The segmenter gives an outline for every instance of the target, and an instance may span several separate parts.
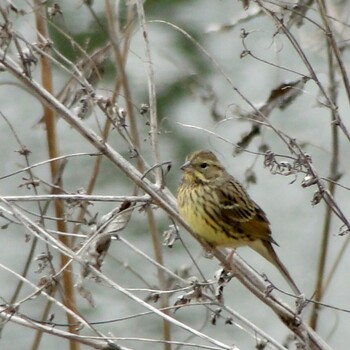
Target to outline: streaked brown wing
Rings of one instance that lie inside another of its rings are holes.
[[[251,200],[249,196],[241,185],[232,178],[231,182],[226,180],[223,186],[218,186],[217,193],[220,208],[223,215],[231,220],[241,222],[246,222],[252,220],[256,214],[256,210],[255,203]]]
[[[270,224],[264,212],[249,196],[242,186],[232,178],[232,181],[226,181],[224,186],[218,188],[217,193],[220,205],[221,213],[224,222],[231,225],[231,226],[239,229],[255,239],[260,239],[271,243],[275,243],[271,236]]]

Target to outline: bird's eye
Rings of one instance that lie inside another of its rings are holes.
[[[203,170],[204,169],[208,167],[208,163],[203,162],[203,163],[200,164],[200,166]]]

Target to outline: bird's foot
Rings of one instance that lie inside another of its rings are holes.
[[[206,249],[204,249],[203,252],[203,256],[207,259],[213,259],[214,255],[212,249],[210,248]]]
[[[226,258],[226,262],[232,269],[232,259],[235,253],[236,253],[236,249],[231,249],[231,250],[227,256]]]
[[[235,253],[236,252],[235,249],[232,249],[228,254],[225,259],[224,263],[222,263],[223,271],[225,271],[226,274],[230,274],[231,275],[231,279],[235,274],[235,268],[233,264],[232,265],[232,260],[233,256]]]

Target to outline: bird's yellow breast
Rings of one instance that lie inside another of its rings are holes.
[[[178,206],[180,215],[196,234],[213,246],[237,247],[244,244],[236,235],[233,227],[223,224],[220,219],[220,208],[212,204],[216,202],[215,194],[209,192],[202,193],[203,188],[192,188],[189,187],[180,189],[178,193]]]

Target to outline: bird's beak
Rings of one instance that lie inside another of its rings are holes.
[[[190,161],[187,161],[179,168],[184,171],[188,169],[190,165]]]

